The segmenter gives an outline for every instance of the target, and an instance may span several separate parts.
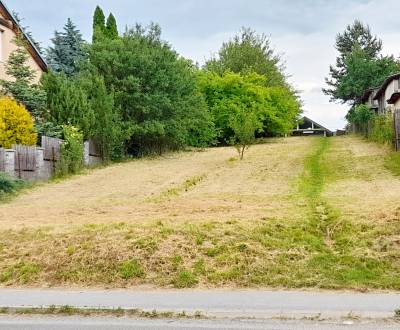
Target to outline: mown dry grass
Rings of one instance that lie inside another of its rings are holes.
[[[390,189],[400,187],[400,180],[383,167],[386,151],[352,137],[331,139],[292,138],[252,147],[243,162],[232,159],[235,151],[230,148],[212,149],[207,151],[176,154],[163,158],[142,160],[117,165],[60,183],[45,185],[0,207],[0,286],[138,287],[142,285],[156,287],[302,287],[369,289],[400,289],[400,249],[399,245],[400,223],[396,210],[390,209],[397,196],[381,195],[379,207],[391,214],[389,218],[367,217],[366,205],[358,198],[357,189],[370,185],[362,194],[373,201],[373,185],[391,181]]]
[[[0,225],[4,228],[19,228],[23,226],[66,225],[125,222],[130,223],[144,223],[155,220],[195,221],[200,220],[253,219],[268,217],[284,217],[292,214],[291,202],[285,198],[293,189],[291,183],[302,170],[302,159],[310,143],[302,139],[291,139],[251,147],[244,162],[230,160],[235,154],[234,148],[224,148],[212,149],[202,152],[180,153],[154,159],[139,160],[113,166],[95,171],[89,175],[76,177],[62,183],[43,185],[32,192],[19,197],[11,203],[0,205]]]

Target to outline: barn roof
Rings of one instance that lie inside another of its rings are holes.
[[[305,116],[300,120],[308,121],[312,123],[315,123],[313,124],[322,128],[320,129],[326,130],[328,134],[329,133],[334,133],[331,130],[325,127],[311,119]]]
[[[6,19],[0,19],[0,24],[22,34],[28,43],[28,50],[31,55],[39,66],[43,71],[47,71],[47,66],[46,62],[34,43],[28,35],[24,31],[12,13],[7,7],[4,2],[0,0],[0,14]]]
[[[374,100],[377,100],[385,93],[386,89],[391,82],[396,79],[399,79],[400,77],[400,73],[398,73],[390,76],[386,79],[382,85],[378,90],[375,95]]]

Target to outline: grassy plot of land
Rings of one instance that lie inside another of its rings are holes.
[[[400,191],[400,180],[385,168],[387,151],[356,138],[345,137],[332,139],[292,138],[252,147],[243,163],[235,160],[232,148],[211,149],[206,151],[176,154],[163,158],[141,160],[114,166],[60,183],[45,185],[0,207],[0,283],[4,286],[75,286],[130,287],[141,285],[160,287],[302,287],[374,289],[400,289],[400,224],[395,191]],[[392,191],[386,194],[384,188],[387,184]]]

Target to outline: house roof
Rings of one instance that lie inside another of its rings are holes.
[[[309,118],[305,116],[300,120],[308,121],[312,123],[314,123],[314,125],[316,125],[320,127],[322,128],[320,129],[326,130],[328,134],[329,133],[334,133],[331,130],[325,127]]]
[[[373,88],[370,88],[366,90],[365,91],[362,97],[361,96],[361,100],[363,103],[367,102],[371,94],[375,94],[373,96],[374,98],[376,93],[380,88],[381,87],[377,87]]]
[[[31,55],[39,66],[43,71],[47,71],[48,67],[46,62],[34,43],[31,39],[24,31],[15,18],[12,13],[7,7],[4,2],[0,0],[0,14],[6,19],[0,18],[0,24],[9,28],[17,32],[21,32],[28,44],[28,50]]]
[[[396,79],[399,79],[400,77],[400,73],[398,73],[393,75],[392,75],[387,78],[382,85],[378,90],[375,95],[374,100],[377,100],[385,93],[386,89],[391,82]]]

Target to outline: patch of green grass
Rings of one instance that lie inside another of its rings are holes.
[[[316,143],[316,150],[306,157],[304,164],[304,173],[301,178],[300,186],[299,187],[301,192],[304,196],[310,200],[316,200],[320,195],[323,189],[324,185],[324,171],[323,158],[329,147],[330,143],[329,138],[318,138],[315,143]]]
[[[4,272],[0,273],[0,282],[5,283],[9,282],[9,281],[13,280],[18,283],[23,284],[28,283],[37,278],[41,270],[40,266],[36,263],[27,261],[21,261],[12,266],[8,267]]]
[[[137,260],[130,260],[124,262],[120,264],[119,268],[119,272],[122,278],[126,280],[133,278],[141,278],[145,277],[145,271]]]
[[[185,270],[183,270],[179,272],[178,273],[173,280],[172,283],[175,288],[191,288],[197,285],[198,284],[198,280],[196,276],[191,271]]]
[[[68,246],[67,249],[67,254],[71,256],[72,255],[76,252],[76,247],[71,245],[72,246]]]

